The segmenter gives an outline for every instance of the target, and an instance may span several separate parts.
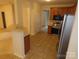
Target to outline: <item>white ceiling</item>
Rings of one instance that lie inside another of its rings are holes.
[[[42,4],[72,4],[76,2],[78,0],[51,0],[48,2],[45,0],[33,0],[36,1]]]
[[[74,0],[50,0],[50,2],[72,2],[76,0]],[[31,0],[33,1],[44,2],[48,1],[46,0]]]
[[[78,0],[50,0],[50,2],[46,2],[46,0],[27,0],[30,1],[35,1],[42,4],[71,4],[77,1]],[[4,4],[13,3],[13,0],[0,0],[0,4]]]

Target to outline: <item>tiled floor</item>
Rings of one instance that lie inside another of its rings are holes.
[[[26,58],[31,59],[56,59],[56,45],[58,40],[58,36],[56,35],[51,35],[44,32],[43,32],[36,34],[36,35],[31,37],[30,42],[31,40],[31,49],[29,53],[27,54]]]
[[[30,50],[27,54],[25,58],[26,59],[56,59],[56,45],[58,40],[58,36],[56,35],[51,35],[44,32],[41,32],[31,37],[30,42],[31,42],[30,46],[31,44],[31,49]],[[21,59],[19,58],[18,58],[12,55],[3,55],[5,56],[0,56],[0,59]]]

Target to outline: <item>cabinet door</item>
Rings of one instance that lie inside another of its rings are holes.
[[[52,8],[51,8],[50,12],[51,10],[51,15],[57,15],[58,10],[56,9],[59,9],[54,7]]]
[[[68,14],[71,14],[71,7],[68,7],[68,12],[67,10]]]
[[[67,7],[63,7],[62,11],[63,15],[68,13],[68,8]]]
[[[75,14],[76,8],[76,6],[72,6],[74,7],[71,7],[71,14]]]
[[[27,54],[27,53],[30,49],[30,36],[28,35],[24,37],[24,42],[25,54]]]
[[[75,14],[76,6],[72,6],[74,7],[68,7],[68,12],[67,10],[68,14]]]
[[[48,26],[48,34],[51,34],[52,32],[52,26]]]
[[[58,10],[57,9],[59,8],[52,7],[54,8],[50,8],[50,19],[52,20],[54,15],[57,15],[58,14]]]

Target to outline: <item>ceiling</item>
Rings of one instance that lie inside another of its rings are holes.
[[[29,1],[33,1],[37,2],[41,4],[73,4],[78,0],[51,0],[48,2],[45,0],[27,0]],[[13,0],[0,0],[0,4],[4,4],[13,3]]]
[[[33,0],[31,1],[36,1],[42,4],[73,4],[77,2],[77,0],[48,0],[50,1],[44,0]]]

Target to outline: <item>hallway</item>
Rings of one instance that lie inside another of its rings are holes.
[[[31,37],[30,41],[31,43],[31,49],[29,53],[27,54],[26,58],[29,59],[56,59],[56,45],[58,40],[58,36],[56,35],[48,34],[45,32],[41,32]]]

